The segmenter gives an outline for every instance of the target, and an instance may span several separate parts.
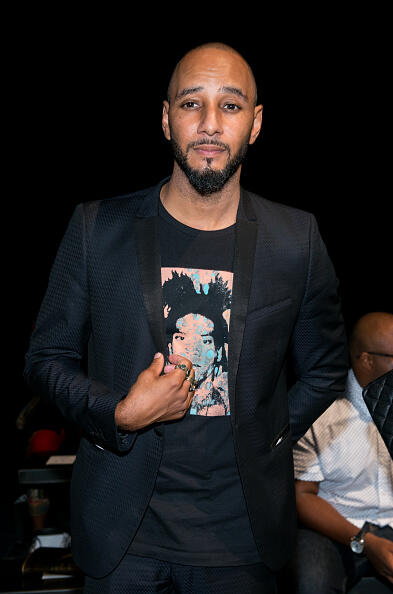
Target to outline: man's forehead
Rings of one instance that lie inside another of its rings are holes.
[[[182,58],[176,67],[172,76],[169,88],[171,99],[178,97],[184,92],[184,89],[193,89],[203,90],[208,86],[213,86],[219,93],[224,89],[237,89],[247,96],[255,93],[255,82],[250,68],[243,58],[236,52],[229,49],[225,50],[213,48],[203,48],[192,50]]]
[[[195,313],[190,313],[177,320],[176,325],[179,329],[187,327],[202,326],[206,328],[214,328],[214,324],[213,321],[207,318],[201,314]]]

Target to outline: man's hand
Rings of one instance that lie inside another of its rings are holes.
[[[164,365],[164,358],[161,353],[157,353],[149,367],[140,373],[137,380],[125,398],[117,404],[115,415],[115,421],[120,430],[135,431],[159,421],[173,420],[182,418],[190,407],[194,393],[189,391],[190,381],[194,379],[195,373],[189,360],[179,355],[170,355],[169,360],[171,364],[166,366],[164,370],[165,374],[161,375]],[[189,379],[186,379],[186,374],[184,370],[175,367],[176,364],[185,364],[190,371]]]
[[[372,533],[366,533],[365,538],[365,548],[364,550],[367,557],[377,571],[391,583],[393,584],[393,542],[389,540]]]

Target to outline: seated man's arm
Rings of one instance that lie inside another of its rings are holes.
[[[298,516],[302,523],[307,527],[343,544],[349,545],[351,537],[355,536],[359,532],[359,528],[347,520],[329,503],[318,495],[319,487],[319,482],[296,480],[295,484],[296,488],[296,501]]]
[[[318,495],[319,487],[319,482],[296,480],[296,502],[299,519],[307,527],[326,536],[335,541],[343,544],[349,546],[351,538],[359,532],[359,528],[347,520],[329,503]],[[387,539],[379,537],[371,533],[366,533],[365,538],[365,545],[364,552],[377,571],[393,584],[393,542]]]

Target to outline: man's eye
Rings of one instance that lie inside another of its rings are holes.
[[[213,341],[212,338],[203,338],[203,344],[208,344],[208,345],[212,344]]]
[[[236,111],[240,110],[240,107],[237,105],[232,103],[228,103],[224,105],[224,109],[230,111]]]
[[[184,103],[180,106],[183,108],[189,109],[193,108],[199,105],[196,102],[192,101],[188,101]]]
[[[174,335],[174,340],[178,340],[182,341],[184,340],[184,336],[180,335]]]

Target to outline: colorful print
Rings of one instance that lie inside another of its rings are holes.
[[[179,354],[191,360],[193,364],[197,386],[189,413],[194,415],[215,416],[230,414],[228,387],[228,339],[233,277],[232,272],[183,268],[162,268],[161,273],[163,291],[164,313],[166,320],[168,340],[168,354]]]

